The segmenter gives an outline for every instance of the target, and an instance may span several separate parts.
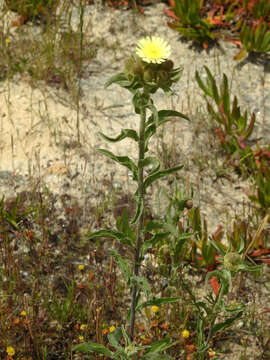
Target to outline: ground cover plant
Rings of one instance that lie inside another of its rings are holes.
[[[140,128],[124,129],[114,138],[101,133],[102,141],[116,143],[128,138],[138,145],[138,154],[121,156],[103,149],[101,153],[127,168],[138,187],[134,194],[124,194],[113,187],[113,181],[103,184],[110,196],[104,191],[97,192],[98,204],[90,201],[83,209],[76,198],[64,193],[58,198],[37,180],[33,181],[32,188],[12,197],[1,196],[0,205],[0,281],[1,285],[0,304],[0,357],[4,359],[196,359],[227,359],[228,340],[241,343],[241,350],[236,359],[251,359],[247,349],[257,343],[257,359],[270,359],[269,314],[269,235],[270,184],[269,179],[269,145],[249,143],[256,120],[255,116],[239,106],[237,98],[229,89],[227,74],[219,82],[206,66],[204,81],[197,72],[194,76],[206,100],[207,120],[219,145],[218,155],[224,164],[224,171],[236,171],[238,176],[250,180],[251,187],[244,189],[251,202],[251,212],[244,217],[236,216],[227,230],[217,222],[214,234],[208,232],[208,219],[202,215],[203,209],[196,205],[194,200],[196,189],[181,180],[186,168],[174,158],[169,169],[151,150],[151,143],[161,128],[178,116],[183,122],[189,119],[189,115],[168,109],[158,110],[152,98],[155,92],[163,90],[166,96],[171,93],[173,83],[180,81],[182,69],[175,69],[170,56],[170,45],[158,37],[147,37],[139,41],[136,53],[127,58],[123,72],[108,80],[107,85],[117,84],[130,92]],[[17,38],[1,29],[1,81],[10,81],[16,73],[28,75],[34,87],[42,80],[53,86],[57,86],[70,93],[79,112],[80,79],[87,76],[84,65],[94,57],[97,44],[83,37],[83,16],[87,2],[81,1],[76,4],[69,2],[58,4],[62,13],[68,13],[75,4],[81,17],[77,31],[70,29],[60,32],[60,15],[49,16],[47,22],[36,14],[30,21],[39,21],[44,30],[40,39],[27,40],[23,35],[24,25],[20,21]],[[268,21],[267,2],[244,1],[240,3],[227,1],[197,2],[191,10],[189,1],[167,1],[172,6],[178,7],[179,18],[190,11],[200,23],[198,36],[198,26],[188,27],[188,32],[206,47],[215,26],[201,25],[207,20],[199,20],[206,9],[219,19],[231,19],[232,28],[236,24],[233,16],[240,13],[247,19],[264,17]],[[149,195],[159,183],[166,201],[166,208],[158,215],[152,211]],[[128,6],[142,9],[147,1],[108,1],[107,5],[114,7]],[[266,297],[264,307],[257,308],[256,299],[257,294]],[[80,143],[80,124],[78,116],[77,139]],[[261,48],[256,39],[256,51]],[[247,51],[254,51],[247,45]],[[228,16],[221,15],[226,10]]]

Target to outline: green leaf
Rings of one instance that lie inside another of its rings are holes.
[[[155,342],[151,344],[151,346],[147,351],[146,353],[148,354],[151,353],[158,353],[164,351],[167,347],[171,340],[170,338],[164,338],[164,339],[156,341]]]
[[[181,298],[177,297],[173,298],[164,298],[154,299],[150,300],[138,305],[136,308],[136,311],[140,310],[146,307],[156,305],[156,306],[160,306],[164,304],[173,303],[181,301]]]
[[[138,170],[136,164],[127,156],[117,156],[110,152],[110,151],[103,149],[99,149],[97,150],[113,160],[122,165],[126,167],[132,172],[133,176],[133,180],[137,181],[138,177]]]
[[[135,224],[138,220],[142,214],[144,209],[144,205],[142,199],[136,201],[136,212],[133,219],[132,218],[131,224]]]
[[[117,240],[121,242],[129,245],[133,247],[133,239],[128,237],[126,234],[112,230],[106,230],[104,229],[90,234],[85,237],[90,240],[91,239],[103,237],[106,238],[112,238]]]
[[[126,73],[120,73],[113,76],[105,83],[104,88],[106,88],[110,86],[111,84],[115,83],[121,86],[125,87],[130,85],[130,81],[127,78],[125,74]]]
[[[176,244],[175,248],[174,257],[175,261],[177,261],[182,253],[183,246],[186,244],[186,240],[190,239],[191,237],[194,233],[188,233],[186,234],[182,234],[179,236],[178,236],[176,240]]]
[[[127,209],[124,209],[123,213],[121,217],[117,218],[116,224],[117,230],[121,233],[125,234],[127,238],[132,239],[132,243],[135,243],[136,238],[136,234],[134,233],[130,227],[129,222],[128,214]]]
[[[114,249],[109,249],[109,251],[114,257],[116,262],[120,268],[123,275],[127,283],[130,284],[130,280],[132,275],[131,271],[127,263],[119,253]]]
[[[77,345],[72,348],[72,351],[79,351],[85,353],[89,352],[93,352],[97,353],[102,354],[112,359],[113,357],[113,353],[103,345],[92,342],[88,343],[79,344]]]
[[[162,240],[166,239],[171,234],[168,232],[164,233],[159,233],[154,235],[149,239],[143,242],[142,249],[142,255],[143,257],[146,253],[148,249],[153,247]]]
[[[119,344],[117,339],[114,333],[109,333],[108,335],[108,339],[111,346],[112,346],[119,351],[124,351],[124,348]]]
[[[208,239],[211,244],[218,250],[219,254],[221,254],[223,257],[226,253],[226,251],[222,248],[223,247],[216,242],[217,241],[212,240],[212,239],[210,236],[209,239]]]
[[[210,91],[211,95],[210,95],[215,101],[218,106],[220,103],[220,98],[218,92],[218,91],[215,80],[212,74],[207,66],[204,66],[205,69],[207,73],[208,77],[208,81],[211,85]]]
[[[213,335],[217,332],[225,328],[226,327],[230,326],[233,322],[241,317],[243,313],[243,311],[240,311],[239,313],[223,322],[220,323],[214,326],[212,330],[212,335]]]
[[[205,85],[201,79],[199,75],[198,71],[196,71],[195,76],[195,78],[199,86],[205,94],[209,96],[210,97],[211,97],[211,93],[207,87]]]
[[[138,288],[141,288],[144,292],[147,297],[148,297],[151,291],[151,288],[146,278],[139,276],[131,276],[131,278],[130,279],[132,284],[136,284]]]
[[[153,117],[154,122],[157,126],[159,119],[159,117],[158,112],[156,108],[153,104],[154,103],[149,102],[147,107],[151,110]]]
[[[221,93],[222,98],[224,111],[228,118],[230,115],[230,96],[228,83],[228,79],[226,75],[227,74],[223,74],[223,78],[222,95]]]
[[[211,272],[207,273],[205,280],[206,283],[210,278],[215,276],[219,278],[221,285],[220,292],[220,297],[221,299],[221,294],[225,295],[228,293],[230,285],[231,285],[231,272],[225,269],[220,269],[222,270],[215,270]]]
[[[163,177],[171,174],[182,169],[183,167],[183,165],[181,165],[179,166],[165,170],[158,171],[147,176],[145,180],[144,181],[144,191],[155,181]]]
[[[173,110],[161,110],[159,111],[158,112],[158,121],[157,126],[161,125],[165,119],[166,119],[169,117],[178,117],[183,118],[189,121],[191,120],[185,115],[177,111]],[[154,123],[154,118],[153,113],[148,119],[146,123],[146,127]]]
[[[142,93],[138,90],[136,90],[134,95],[132,99],[132,101],[135,111],[137,114],[141,114],[142,107],[143,108],[147,108],[151,102],[152,101],[149,94]]]
[[[139,160],[138,166],[139,168],[149,166],[151,165],[152,167],[152,169],[150,173],[148,174],[151,174],[157,172],[160,168],[160,162],[157,158],[153,157],[147,157],[142,160]]]
[[[136,131],[131,129],[122,129],[121,134],[114,138],[106,136],[106,135],[100,132],[99,134],[106,140],[110,142],[118,142],[126,138],[130,138],[136,141],[137,143],[139,140],[139,139],[138,135]]]

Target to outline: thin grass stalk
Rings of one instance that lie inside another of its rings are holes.
[[[76,107],[77,117],[76,121],[77,135],[77,140],[79,144],[80,142],[80,120],[79,116],[80,114],[80,105],[79,105],[81,89],[81,77],[82,57],[83,37],[83,32],[84,12],[84,4],[85,6],[84,0],[80,0],[80,21],[79,25],[80,35],[80,45],[79,60],[78,79],[78,90],[76,102]]]
[[[145,132],[146,110],[144,103],[141,107],[140,118],[139,143],[139,148],[138,171],[138,201],[140,205],[141,203],[143,209],[141,214],[138,220],[137,227],[136,242],[136,246],[134,256],[134,263],[133,276],[139,276],[140,264],[140,257],[142,238],[142,233],[144,218],[144,189],[143,185],[144,177],[143,165],[139,165],[144,158],[145,152]],[[136,301],[138,292],[138,288],[136,284],[134,284],[132,290],[131,311],[130,334],[130,338],[133,342],[134,335],[135,319],[136,305]]]

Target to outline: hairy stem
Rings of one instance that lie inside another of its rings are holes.
[[[138,220],[137,227],[136,242],[136,246],[134,256],[134,264],[133,275],[138,277],[140,268],[140,257],[142,238],[142,234],[144,218],[144,191],[143,186],[144,176],[143,167],[139,162],[144,159],[145,151],[145,131],[146,109],[144,103],[141,107],[141,111],[140,113],[141,117],[140,121],[139,144],[138,174],[138,202],[143,204],[143,210]],[[134,284],[132,288],[131,313],[130,334],[130,338],[132,342],[134,337],[135,315],[136,302],[138,291],[137,284]]]

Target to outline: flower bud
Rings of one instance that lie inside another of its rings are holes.
[[[173,70],[174,64],[173,65],[173,61],[170,60],[166,60],[166,61],[162,63],[160,67],[161,67],[162,70],[169,72],[172,70]]]
[[[125,71],[127,75],[127,76],[136,77],[134,76],[142,77],[143,73],[143,65],[142,61],[138,58],[133,58],[128,59],[125,64]]]
[[[168,82],[170,75],[167,71],[161,70],[160,69],[157,73],[157,82],[160,84],[164,85]]]
[[[155,78],[154,80],[154,74],[152,70],[153,69],[145,69],[143,76],[144,81],[147,82],[154,82]]]
[[[185,206],[187,209],[192,209],[193,205],[193,201],[191,200],[187,200]]]
[[[232,271],[237,271],[238,269],[238,265],[240,265],[242,261],[242,257],[240,254],[231,252],[225,255],[223,260],[224,262],[224,266],[227,270]]]

